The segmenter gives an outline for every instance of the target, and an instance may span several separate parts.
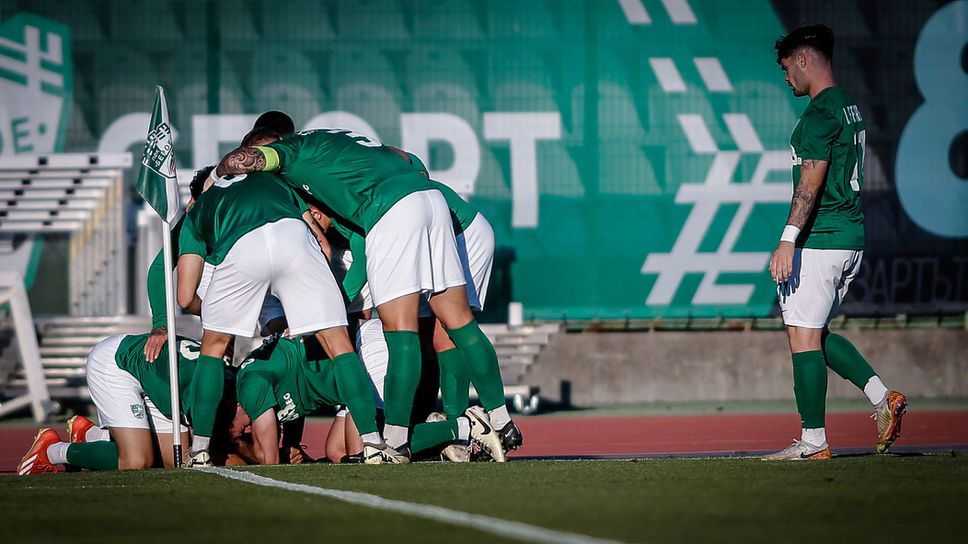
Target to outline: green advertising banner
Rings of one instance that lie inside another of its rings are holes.
[[[836,66],[869,119],[869,158],[865,201],[874,203],[871,263],[857,283],[865,313],[904,306],[967,308],[966,268],[959,260],[968,231],[952,213],[926,218],[916,191],[896,196],[892,158],[905,123],[921,99],[915,87],[914,51],[924,24],[937,11],[954,24],[936,30],[947,39],[926,44],[941,57],[965,39],[966,2],[895,2],[896,13],[850,5],[819,8],[808,2],[693,0],[387,0],[192,2],[175,0],[74,2],[0,0],[6,38],[21,30],[27,17],[71,29],[73,75],[65,74],[66,151],[140,151],[158,83],[168,93],[178,163],[196,168],[212,163],[237,144],[258,113],[272,108],[287,111],[301,128],[345,127],[418,154],[435,178],[450,185],[481,208],[496,230],[498,253],[488,304],[500,314],[511,300],[523,302],[527,319],[764,316],[775,312],[775,285],[766,273],[792,194],[788,137],[807,101],[793,98],[774,59],[773,41],[797,24],[825,22],[839,34]],[[902,274],[923,247],[930,247],[937,277],[952,289],[924,298]],[[16,153],[17,128],[4,121],[2,154]],[[948,135],[927,136],[908,146],[951,145]],[[891,85],[869,80],[863,65],[894,78]],[[932,81],[944,68],[922,67],[916,81]],[[888,101],[904,105],[889,112],[875,100],[889,89]],[[962,108],[947,120],[954,128],[967,126]],[[958,174],[960,151],[951,165],[931,167]],[[955,91],[933,93],[943,101],[957,101]],[[886,270],[888,288],[878,287],[878,270]],[[15,59],[19,53],[4,44],[0,54]],[[12,115],[5,90],[1,115]],[[883,37],[886,56],[874,47]]]

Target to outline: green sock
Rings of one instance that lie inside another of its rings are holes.
[[[823,350],[828,366],[844,379],[849,381],[863,391],[870,378],[876,375],[871,366],[850,341],[837,334],[829,333],[824,337]]]
[[[463,414],[469,405],[469,388],[470,378],[466,364],[458,349],[453,348],[438,353],[438,362],[440,370],[440,386],[444,413],[449,419],[453,419]]]
[[[415,426],[411,438],[411,447],[413,454],[434,447],[441,446],[458,439],[458,425],[456,420],[443,421],[430,423],[422,423]]]
[[[346,404],[361,435],[377,431],[376,416],[376,409],[370,381],[364,366],[355,352],[349,352],[338,356],[333,360],[335,378],[340,401]]]
[[[825,427],[825,401],[827,385],[827,372],[823,352],[819,350],[793,353],[794,392],[803,427],[808,429]]]
[[[504,389],[497,355],[492,345],[475,320],[472,320],[461,328],[446,331],[449,335],[466,362],[466,367],[484,408],[489,411],[505,405]]]
[[[92,470],[118,470],[119,455],[116,443],[109,441],[97,441],[88,443],[74,443],[69,446],[67,450],[67,459],[69,464],[75,466]]]
[[[218,406],[222,398],[224,383],[224,362],[222,358],[203,355],[199,355],[192,379],[192,396],[189,410],[194,434],[205,437],[212,437],[215,419]]]
[[[389,359],[387,373],[384,384],[384,411],[386,424],[409,428],[412,408],[417,387],[420,379],[421,357],[419,338],[418,333],[411,331],[385,331],[384,335],[386,339]]]

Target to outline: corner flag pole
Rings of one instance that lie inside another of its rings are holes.
[[[172,275],[173,261],[171,230],[183,213],[181,204],[174,157],[173,137],[163,88],[159,85],[147,135],[141,169],[135,189],[161,217],[165,228],[163,239],[163,254],[165,270],[165,299],[170,393],[174,467],[181,467],[182,449],[180,428],[181,418],[181,409],[178,364],[178,351],[175,332],[175,311],[174,288]]]
[[[172,430],[173,462],[174,468],[180,468],[182,459],[181,426],[181,410],[178,359],[178,350],[176,341],[175,318],[174,282],[172,277],[173,261],[171,234],[172,225],[167,221],[163,221],[165,229],[163,236],[163,257],[165,269],[165,291],[166,319],[168,354]]]

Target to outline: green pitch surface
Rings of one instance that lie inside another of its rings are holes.
[[[276,480],[321,488],[357,491],[390,499],[492,517],[494,526],[507,525],[500,520],[514,520],[535,529],[569,532],[578,540],[589,537],[630,542],[773,542],[813,535],[824,542],[915,541],[952,541],[961,537],[968,494],[968,457],[940,456],[840,457],[828,462],[766,463],[753,459],[650,459],[635,461],[541,461],[457,466],[442,463],[376,467],[322,465],[255,468],[248,472]],[[520,541],[467,526],[380,510],[294,490],[263,487],[215,475],[182,470],[132,473],[82,473],[0,478],[0,518],[4,542],[313,542],[502,542]]]

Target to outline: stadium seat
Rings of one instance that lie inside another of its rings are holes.
[[[262,37],[258,31],[255,21],[255,14],[250,11],[251,2],[217,2],[217,10],[219,34],[224,51],[250,51],[255,48],[261,43]],[[203,40],[208,33],[206,22],[207,18],[200,17],[196,18],[188,17],[187,28],[192,29],[191,34],[199,39]]]
[[[488,61],[488,75],[494,83],[493,96],[494,108],[499,111],[562,111],[556,96],[558,90],[555,86],[556,79],[553,75],[547,61],[537,53],[531,50],[523,49],[512,51],[497,51],[490,53]]]
[[[405,88],[412,90],[429,83],[441,83],[465,88],[467,92],[476,95],[480,93],[474,73],[462,53],[453,48],[446,48],[434,46],[426,46],[412,48],[405,59]]]
[[[98,80],[97,88],[98,131],[102,131],[120,116],[131,112],[150,111],[155,99],[155,87],[160,81],[154,65],[148,57],[124,45],[111,42],[105,44],[95,53],[93,74]]]
[[[395,75],[397,71],[392,68],[387,58],[377,51],[362,49],[344,49],[332,54],[329,70],[329,82],[334,95],[331,109],[347,111],[361,117],[376,129],[381,140],[394,141],[400,133],[399,122],[402,109],[402,100],[399,83]]]
[[[190,129],[192,115],[208,113],[208,96],[207,57],[203,52],[196,48],[181,50],[172,60],[171,80],[164,83],[169,94],[169,106],[171,115],[176,127],[182,130]],[[235,70],[234,63],[224,54],[220,59],[219,113],[242,113],[247,110],[243,107],[246,102],[245,88]]]
[[[413,13],[414,23],[414,38],[424,40],[469,40],[480,39],[484,36],[481,26],[484,9],[481,4],[472,0],[442,0],[433,2],[419,2],[415,4]]]
[[[791,104],[791,94],[779,76],[776,82],[756,81],[733,82],[734,90],[727,98],[727,111],[747,114],[761,141],[766,149],[786,149],[790,135],[790,131],[798,116]]]
[[[318,50],[331,46],[331,42],[336,39],[336,32],[334,28],[333,14],[318,0],[303,0],[286,2],[286,9],[281,9],[278,0],[262,0],[258,13],[263,23],[263,34],[267,42],[275,45],[296,46],[303,50]],[[332,6],[331,2],[325,5]]]
[[[552,13],[552,4],[547,2],[494,2],[488,4],[488,27],[490,31],[490,37],[496,39],[519,38],[542,38],[547,39],[560,38],[561,34],[557,22],[563,19],[565,13]]]
[[[291,115],[298,126],[320,112],[325,101],[318,73],[306,54],[295,50],[278,47],[265,47],[253,53],[255,66],[264,66],[263,70],[253,71],[248,86],[252,93],[256,110],[261,111],[273,109],[285,111]]]
[[[108,23],[98,13],[93,2],[33,2],[20,2],[27,11],[57,21],[69,22],[72,45],[75,50],[85,50],[106,39],[105,29]],[[4,11],[4,17],[10,16],[11,12]]]
[[[663,188],[659,183],[652,164],[640,146],[623,140],[601,141],[599,157],[599,192],[605,194],[628,195],[657,195],[663,193]]]
[[[549,195],[579,199],[585,195],[585,189],[578,169],[573,159],[561,142],[555,141],[538,142],[538,187],[540,195]]]
[[[141,49],[147,51],[168,51],[177,46],[184,39],[184,34],[176,21],[174,3],[167,0],[126,0],[122,2],[111,2],[107,4],[110,36],[114,41],[137,45]]]
[[[338,34],[341,39],[349,38],[354,39],[403,40],[411,38],[405,24],[401,4],[394,0],[340,0],[338,7]]]
[[[643,142],[645,135],[645,131],[631,93],[628,88],[601,80],[599,84],[599,133],[602,138],[610,138],[630,140],[636,142]]]

